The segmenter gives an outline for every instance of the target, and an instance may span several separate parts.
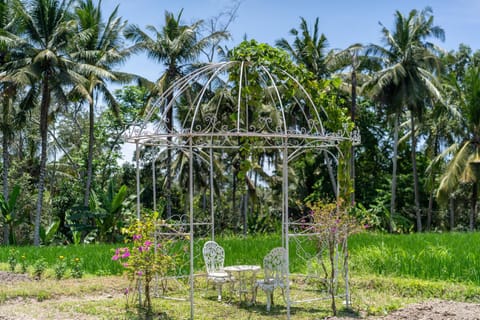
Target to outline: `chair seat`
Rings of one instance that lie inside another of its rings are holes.
[[[274,279],[270,279],[266,280],[262,279],[261,280],[257,280],[257,281],[256,285],[261,288],[261,289],[270,291],[278,287],[279,288],[283,288],[285,287],[284,283],[275,281]]]
[[[216,271],[218,272],[213,272],[208,274],[208,278],[216,282],[226,282],[230,280],[230,275],[226,272],[220,271]]]

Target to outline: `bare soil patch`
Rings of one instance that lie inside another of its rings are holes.
[[[31,298],[24,298],[20,297],[7,300],[0,304],[0,320],[28,320],[64,319],[91,320],[96,318],[83,313],[79,313],[74,310],[59,310],[58,305],[63,302],[67,302],[75,304],[85,303],[86,301],[99,302],[112,299],[121,295],[116,285],[111,287],[107,284],[101,286],[102,289],[94,292],[90,291],[79,295],[65,294],[66,295],[56,293],[53,298],[41,301]],[[480,304],[439,300],[433,300],[414,304],[405,307],[385,316],[367,316],[337,317],[329,317],[328,320],[352,320],[357,319],[380,320],[480,320]],[[0,286],[6,286],[19,285],[26,282],[36,282],[28,276],[29,275],[0,271]],[[76,285],[76,283],[72,282],[65,285]]]
[[[31,281],[32,279],[26,274],[15,273],[3,271],[0,271],[0,283],[3,284],[8,284],[20,281]]]
[[[381,320],[480,320],[480,304],[439,300],[433,300],[409,305],[385,316],[367,317],[336,317],[328,318],[331,320],[349,320],[358,319]]]
[[[448,320],[452,319],[473,320],[480,319],[480,304],[436,300],[434,301],[429,301],[411,305],[396,311],[391,314],[378,319],[388,320],[411,319],[411,320],[416,319]]]

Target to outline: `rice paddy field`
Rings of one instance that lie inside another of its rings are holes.
[[[480,233],[428,233],[399,235],[372,233],[368,232],[352,236],[349,240],[350,262],[350,270],[353,275],[371,275],[413,278],[427,280],[441,280],[480,285]],[[48,266],[53,266],[58,260],[59,256],[63,256],[67,261],[76,258],[82,259],[85,273],[93,275],[118,275],[122,273],[122,266],[117,262],[111,259],[116,249],[124,244],[115,245],[89,244],[91,245],[31,247],[0,247],[0,262],[5,270],[11,249],[17,250],[18,260],[22,255],[29,265],[41,258],[45,259]],[[280,246],[281,242],[280,235],[259,235],[246,237],[220,237],[215,240],[224,247],[226,254],[225,265],[240,264],[261,264],[263,258],[273,247]],[[303,263],[295,255],[294,243],[290,249],[290,272],[295,273],[305,272]],[[201,251],[204,241],[197,241],[195,247],[195,271],[202,272],[204,267]],[[303,247],[313,253],[315,249],[315,242],[305,240]]]

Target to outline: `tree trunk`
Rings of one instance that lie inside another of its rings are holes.
[[[397,173],[397,169],[398,147],[399,123],[399,119],[400,115],[396,112],[394,123],[394,140],[392,166],[392,176],[391,195],[390,212],[389,231],[393,233],[393,219],[395,214],[396,208],[396,195]]]
[[[454,218],[455,214],[454,205],[454,199],[455,198],[451,197],[449,199],[449,221],[450,231],[453,231],[455,226],[454,225]]]
[[[45,184],[46,167],[47,155],[47,139],[48,117],[49,106],[50,102],[49,79],[48,73],[43,79],[42,96],[40,115],[40,128],[41,142],[40,169],[38,187],[38,197],[37,202],[35,219],[34,226],[34,245],[39,247],[40,243],[40,229],[41,217],[43,206],[43,196]]]
[[[478,188],[478,183],[475,181],[472,188],[471,207],[469,221],[469,230],[472,231],[474,230],[475,224],[474,226],[475,221],[476,211],[477,206]]]
[[[94,104],[93,99],[89,104],[89,135],[88,150],[87,169],[87,173],[85,189],[84,198],[84,207],[88,208],[89,206],[90,191],[91,187],[93,171],[93,152],[95,140],[94,133]]]
[[[429,231],[431,230],[432,219],[432,215],[434,198],[434,193],[432,192],[430,192],[429,196],[429,200],[427,214],[427,223],[426,230]]]
[[[327,167],[328,172],[331,182],[335,197],[336,198],[338,197],[338,193],[337,182],[335,174],[334,175],[332,164],[329,157],[327,152],[325,151],[324,150],[324,155]]]
[[[4,199],[8,204],[9,196],[8,173],[9,169],[9,158],[8,145],[9,147],[8,139],[8,135],[4,134],[3,137],[2,141],[3,147],[3,195]],[[4,245],[9,245],[9,236],[10,238],[9,226],[7,222],[6,224],[5,218],[7,217],[4,217],[3,237],[3,241]]]
[[[3,151],[3,193],[4,201],[8,203],[9,199],[9,182],[8,178],[10,158],[9,155],[9,140],[10,136],[6,129],[4,130],[2,139]],[[9,121],[10,105],[11,100],[8,95],[4,96],[3,117],[3,126],[8,126]],[[9,245],[10,232],[8,223],[5,222],[6,217],[4,217],[3,240],[4,245]]]
[[[336,316],[337,314],[335,299],[336,292],[335,291],[335,283],[337,275],[337,266],[335,262],[336,244],[337,246],[336,242],[335,235],[331,235],[335,240],[330,241],[329,246],[329,256],[331,268],[331,272],[329,282],[331,301],[331,306],[333,315]]]
[[[356,101],[357,97],[356,88],[357,84],[356,65],[356,54],[353,54],[352,59],[351,90],[351,107],[350,114],[352,123],[355,125],[356,117]],[[355,204],[355,147],[352,142],[351,150],[350,167],[350,176],[352,183],[353,192],[351,194],[351,205],[354,206]]]
[[[412,148],[411,152],[414,184],[414,197],[416,217],[417,232],[422,232],[422,226],[420,206],[419,184],[418,177],[417,167],[416,154],[416,146],[415,123],[414,114],[415,113],[411,112],[411,138]]]
[[[249,204],[248,206],[249,200],[249,194],[248,187],[244,197],[243,208],[242,222],[243,224],[243,235],[246,236],[247,236],[248,223],[247,222],[248,210]]]
[[[236,219],[236,199],[237,179],[237,170],[234,161],[233,166],[232,193],[232,217],[234,222],[233,226],[236,230],[236,223],[235,225]]]

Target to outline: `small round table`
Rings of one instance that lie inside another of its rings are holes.
[[[252,295],[252,299],[253,301],[254,291],[255,287],[256,275],[262,268],[258,265],[234,265],[230,266],[224,267],[224,271],[226,272],[236,280],[238,279],[238,289],[231,289],[238,292],[241,302],[243,293],[246,301],[246,296],[249,291]]]

